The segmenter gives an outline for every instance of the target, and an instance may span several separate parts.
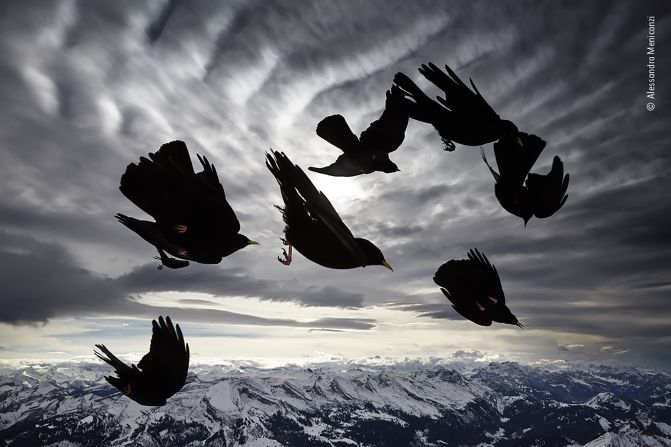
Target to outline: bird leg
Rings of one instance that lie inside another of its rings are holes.
[[[131,392],[132,392],[132,388],[130,383],[127,383],[123,388],[122,390],[121,390],[124,395],[129,396],[130,396]]]
[[[288,252],[283,248],[282,248],[284,259],[278,256],[278,261],[287,266],[291,264],[292,258],[292,246],[286,239],[280,238],[283,244],[288,246]]]
[[[173,227],[179,234],[183,234],[187,232],[188,227],[185,225],[178,224]]]
[[[188,252],[185,250],[181,248],[177,251],[177,254],[181,257],[186,257],[188,256]]]
[[[498,299],[494,298],[496,297],[488,296],[488,298],[492,303],[496,304],[498,303]]]
[[[446,139],[441,137],[442,140],[444,144],[444,149],[442,150],[451,152],[455,150],[455,145],[453,141]]]
[[[485,311],[485,307],[481,304],[480,303],[476,303],[476,304],[478,308],[481,312],[484,311]]]

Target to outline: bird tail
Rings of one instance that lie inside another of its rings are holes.
[[[360,144],[359,139],[353,133],[342,115],[337,114],[326,117],[318,123],[316,130],[317,135],[326,141],[339,148],[345,153],[351,153],[356,150]]]
[[[179,251],[180,248],[175,245],[165,238],[156,223],[147,221],[141,220],[118,213],[115,216],[119,222],[137,234],[150,244],[153,245],[159,249],[165,250],[173,254]]]

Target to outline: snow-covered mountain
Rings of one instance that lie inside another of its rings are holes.
[[[191,383],[162,407],[141,407],[115,391],[101,377],[110,370],[98,364],[46,364],[2,369],[0,380],[0,445],[11,446],[183,446],[503,446],[671,446],[671,376],[667,373],[599,366],[584,369],[552,370],[505,362],[460,372],[445,366],[418,367],[411,369],[391,366],[359,367],[333,365],[313,368],[291,367],[268,369],[197,366],[192,368]]]

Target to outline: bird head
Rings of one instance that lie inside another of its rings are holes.
[[[371,242],[365,239],[360,238],[356,238],[357,243],[361,248],[365,256],[366,260],[366,265],[381,265],[390,270],[393,271],[392,267],[384,258],[384,256],[378,247]]]
[[[500,314],[500,315],[495,318],[494,321],[507,324],[515,325],[519,327],[523,327],[522,323],[520,323],[518,319],[513,315],[509,308],[505,307]]]
[[[241,234],[236,234],[234,240],[234,245],[236,249],[240,249],[245,247],[249,245],[260,245],[259,243],[255,241],[248,238],[248,237]]]
[[[399,172],[400,170],[396,164],[392,161],[388,159],[380,166],[381,170],[386,173],[390,173]]]

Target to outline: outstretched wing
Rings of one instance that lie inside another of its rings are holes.
[[[184,385],[188,370],[190,352],[179,325],[174,326],[168,316],[164,320],[162,316],[157,320],[152,321],[153,331],[149,352],[144,356],[137,365],[147,377],[154,378],[168,384],[170,389],[165,392],[176,392]]]
[[[526,184],[530,194],[535,217],[544,218],[551,216],[555,213],[563,206],[566,201],[568,196],[566,193],[569,182],[569,174],[564,175],[564,168],[561,160],[558,156],[554,156],[551,170],[548,174],[542,175],[533,173],[528,176]]]
[[[220,183],[216,169],[205,156],[197,155],[198,159],[203,167],[203,171],[198,173],[198,177],[205,189],[203,193],[209,200],[208,212],[207,217],[217,231],[226,231],[234,234],[240,232],[240,224],[235,213],[230,205],[227,201],[223,186]]]
[[[496,269],[489,261],[486,256],[478,251],[477,248],[472,248],[468,253],[468,259],[476,265],[482,274],[481,275],[482,285],[484,285],[488,293],[494,293],[493,298],[497,299],[497,305],[501,305],[505,304],[505,298],[498,273]]]
[[[344,153],[349,154],[357,152],[360,147],[360,143],[358,139],[350,129],[345,119],[342,115],[337,114],[326,117],[318,123],[316,130],[317,135],[328,142],[342,150]]]
[[[295,209],[299,212],[307,212],[310,218],[318,220],[328,228],[347,249],[356,261],[365,266],[365,256],[348,227],[344,223],[326,196],[314,186],[302,169],[291,162],[285,154],[271,150],[271,154],[267,154],[266,165],[276,178],[280,186],[285,204],[287,213],[291,214]]]
[[[419,68],[419,72],[427,79],[446,93],[445,98],[437,97],[438,102],[450,110],[463,116],[476,116],[481,119],[484,118],[499,119],[498,115],[482,96],[471,79],[470,81],[473,91],[446,65],[447,74],[432,63],[428,63],[428,65],[424,64]]]
[[[361,143],[368,149],[390,152],[395,151],[403,142],[409,119],[407,108],[404,104],[406,102],[411,103],[403,94],[401,90],[398,86],[394,85],[386,93],[385,109],[379,119],[371,123],[369,127],[361,133],[360,138]]]

